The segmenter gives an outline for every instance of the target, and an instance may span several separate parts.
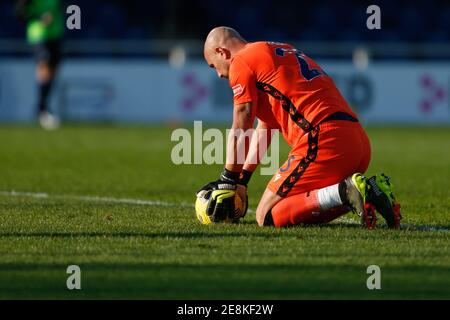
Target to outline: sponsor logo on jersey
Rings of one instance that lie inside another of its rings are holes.
[[[243,92],[243,88],[240,83],[232,87],[234,97],[238,96],[239,95]]]

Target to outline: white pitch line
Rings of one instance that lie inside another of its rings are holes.
[[[424,231],[440,231],[449,232],[450,228],[440,226],[426,225],[418,225],[408,224],[404,223],[406,224],[401,224],[401,229],[405,230]],[[338,222],[343,222],[343,223],[359,225],[359,222],[356,221],[348,218],[344,216],[345,217],[341,217],[336,220]]]
[[[123,198],[105,197],[95,196],[73,195],[51,195],[47,193],[38,192],[36,193],[31,192],[9,191],[0,191],[0,195],[4,196],[36,198],[40,199],[45,198],[78,200],[79,201],[94,202],[115,203],[120,204],[143,205],[155,206],[170,207],[183,207],[190,208],[194,206],[187,203],[174,203],[155,200],[149,200],[135,199]]]
[[[173,207],[194,208],[194,204],[167,202],[156,200],[133,199],[125,198],[104,197],[96,196],[74,195],[51,195],[47,193],[39,192],[26,192],[16,191],[0,191],[0,196],[23,197],[42,199],[66,199],[79,201],[92,202],[114,203],[119,204],[142,205],[168,207]],[[440,231],[449,232],[450,228],[430,225],[422,225],[402,224],[402,229],[426,231]],[[341,217],[336,220],[337,222],[341,222],[349,224],[360,224],[356,221],[345,217]],[[255,214],[255,210],[248,209],[248,213]]]

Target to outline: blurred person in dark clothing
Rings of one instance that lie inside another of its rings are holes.
[[[27,24],[26,34],[28,43],[33,46],[35,55],[37,60],[36,75],[39,89],[38,98],[38,119],[41,126],[46,129],[56,129],[59,125],[59,120],[55,115],[50,112],[48,105],[48,99],[61,58],[61,43],[64,32],[64,17],[60,0],[19,0],[17,3],[17,13]]]

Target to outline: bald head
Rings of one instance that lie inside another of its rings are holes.
[[[211,30],[206,39],[205,44],[205,50],[211,49],[214,50],[214,47],[221,47],[225,48],[229,50],[238,45],[238,46],[247,43],[235,29],[228,27],[221,26],[223,27],[217,27]]]
[[[222,27],[217,27],[211,30],[205,41],[204,48],[204,56],[209,66],[217,70],[219,77],[228,77],[229,66],[231,58],[240,50],[245,47],[247,43],[235,29],[229,27],[221,26]]]

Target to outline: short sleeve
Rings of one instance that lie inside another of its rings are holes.
[[[257,97],[256,80],[253,72],[243,60],[239,57],[235,57],[232,62],[230,66],[229,76],[229,80],[230,86],[233,91],[233,97],[234,105],[257,101]]]

